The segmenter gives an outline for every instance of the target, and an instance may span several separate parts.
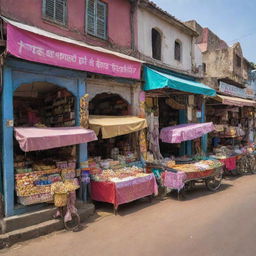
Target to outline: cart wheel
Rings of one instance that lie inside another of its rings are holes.
[[[185,189],[185,191],[189,191],[195,188],[195,181],[191,180],[193,181],[189,181],[185,183],[184,191]]]
[[[72,213],[71,216],[72,217],[71,221],[65,222],[63,219],[64,225],[66,230],[71,231],[77,232],[78,231],[82,230],[82,226],[80,224],[80,217],[78,213]]]
[[[256,174],[256,163],[254,163],[251,167],[251,172],[252,174]]]
[[[213,177],[206,180],[205,182],[206,186],[209,189],[207,190],[214,191],[215,191],[219,189],[221,185],[222,175],[221,173]]]
[[[185,200],[186,198],[185,188],[183,188],[179,191],[177,191],[178,195],[178,201]]]

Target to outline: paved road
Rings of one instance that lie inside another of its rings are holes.
[[[166,256],[252,256],[256,255],[256,175],[225,180],[221,191],[214,193],[207,192],[203,186],[190,193],[186,201],[179,201],[173,196],[161,201],[156,199],[151,205],[146,201],[140,201],[121,207],[119,216],[113,216],[110,212],[110,208],[99,209],[96,216],[90,219],[82,232],[77,233],[59,232],[49,236],[36,239],[2,251],[3,255],[50,256],[80,256],[84,255],[93,256]],[[109,210],[107,214],[101,210]]]

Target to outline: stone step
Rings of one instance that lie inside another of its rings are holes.
[[[53,207],[48,207],[44,209],[27,213],[25,214],[17,215],[9,217],[3,219],[3,223],[1,224],[2,228],[1,227],[2,233],[7,233],[15,230],[20,229],[34,225],[47,221],[52,219],[55,212],[56,212],[56,208],[52,206]]]
[[[63,229],[64,227],[62,220],[58,219],[52,219],[52,215],[50,216],[51,218],[41,222],[41,223],[32,224],[28,225],[27,223],[21,228],[19,228],[23,225],[19,224],[22,219],[28,221],[28,217],[29,213],[18,218],[20,216],[15,216],[17,217],[19,221],[16,229],[8,232],[4,234],[0,235],[0,249],[12,246],[13,244],[31,239],[41,236]],[[87,221],[88,217],[94,214],[95,208],[93,204],[85,204],[78,207],[78,212],[80,216],[81,222]],[[45,217],[40,217],[40,213],[45,214],[45,210],[39,211],[39,215],[36,214],[38,212],[30,213],[33,217],[36,216],[42,220]],[[8,222],[12,230],[15,223],[13,219]],[[49,209],[48,208],[49,212],[53,209]],[[52,212],[54,213],[56,209]]]
[[[38,224],[27,227],[9,232],[5,234],[0,235],[0,249],[6,248],[11,246],[16,243],[25,241],[34,238],[44,235],[63,229],[63,225],[62,221],[54,219],[53,219]]]

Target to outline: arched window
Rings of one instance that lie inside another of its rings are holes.
[[[180,61],[181,61],[181,42],[177,40],[175,41],[174,52],[174,56],[175,60]]]
[[[157,30],[153,28],[152,31],[152,56],[154,59],[161,60],[161,36],[159,32],[158,30],[157,32]]]

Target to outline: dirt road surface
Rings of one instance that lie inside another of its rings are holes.
[[[2,250],[0,254],[12,256],[80,256],[86,255],[91,256],[214,256],[256,256],[256,175],[224,180],[221,190],[215,193],[208,192],[203,186],[189,193],[185,201],[177,201],[174,194],[162,200],[154,200],[151,204],[144,200],[122,206],[118,216],[113,216],[110,207],[99,205],[95,216],[90,218],[83,231],[76,233],[63,231],[15,245],[9,249]]]

